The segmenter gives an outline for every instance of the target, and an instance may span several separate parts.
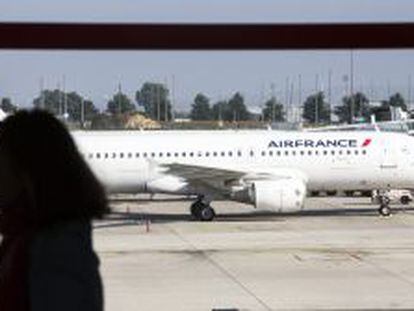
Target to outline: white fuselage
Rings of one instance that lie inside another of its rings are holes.
[[[198,167],[254,173],[296,174],[305,180],[307,190],[338,190],[361,189],[414,188],[414,138],[401,134],[370,132],[347,132],[317,133],[270,131],[255,131],[174,131],[110,132],[72,132],[77,145],[94,172],[109,192],[120,192],[129,193],[150,192],[183,193],[194,194],[195,190],[186,180],[170,174],[160,167],[164,164],[173,164],[194,165]]]

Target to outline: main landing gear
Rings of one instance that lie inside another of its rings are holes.
[[[210,206],[210,202],[206,201],[204,197],[200,195],[194,203],[192,203],[190,209],[192,217],[196,220],[205,221],[211,221],[215,218],[215,213],[214,209]]]
[[[378,211],[381,216],[387,217],[391,216],[392,211],[389,205],[390,204],[390,200],[388,197],[384,196],[380,196],[379,200],[380,202],[380,206],[378,210]]]

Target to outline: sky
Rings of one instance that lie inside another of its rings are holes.
[[[252,109],[261,105],[265,99],[274,94],[283,102],[299,103],[310,93],[316,90],[331,91],[332,102],[338,103],[349,87],[347,80],[350,70],[350,51],[219,51],[209,52],[99,51],[0,51],[0,97],[7,96],[20,106],[28,106],[38,93],[42,81],[45,88],[55,88],[64,82],[67,91],[75,90],[90,98],[102,109],[121,83],[123,91],[133,98],[135,91],[146,81],[167,83],[171,90],[174,84],[174,101],[176,110],[188,110],[197,92],[202,92],[209,96],[212,102],[227,98],[237,91],[241,92]],[[108,22],[206,22],[210,23],[221,22],[239,23],[246,22],[345,22],[414,21],[414,0],[273,0],[211,0],[207,1],[195,0],[144,0],[140,1],[126,0],[111,1],[107,0],[58,1],[54,0],[22,0],[16,1],[0,0],[0,21],[57,21]],[[377,101],[397,91],[414,100],[414,65],[414,50],[354,51],[355,89],[363,91]],[[331,75],[331,89],[328,81]]]

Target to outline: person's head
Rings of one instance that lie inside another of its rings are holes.
[[[39,110],[22,110],[7,118],[0,126],[0,208],[4,208],[23,205],[35,225],[42,226],[58,222],[72,220],[88,220],[102,217],[108,210],[106,196],[104,190],[78,151],[73,139],[63,124],[49,113]]]

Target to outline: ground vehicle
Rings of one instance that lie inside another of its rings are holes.
[[[371,199],[373,203],[380,203],[380,195],[384,196],[386,200],[390,203],[394,203],[406,205],[413,201],[413,196],[411,192],[412,191],[401,189],[393,189],[381,193],[377,190],[373,191]]]

